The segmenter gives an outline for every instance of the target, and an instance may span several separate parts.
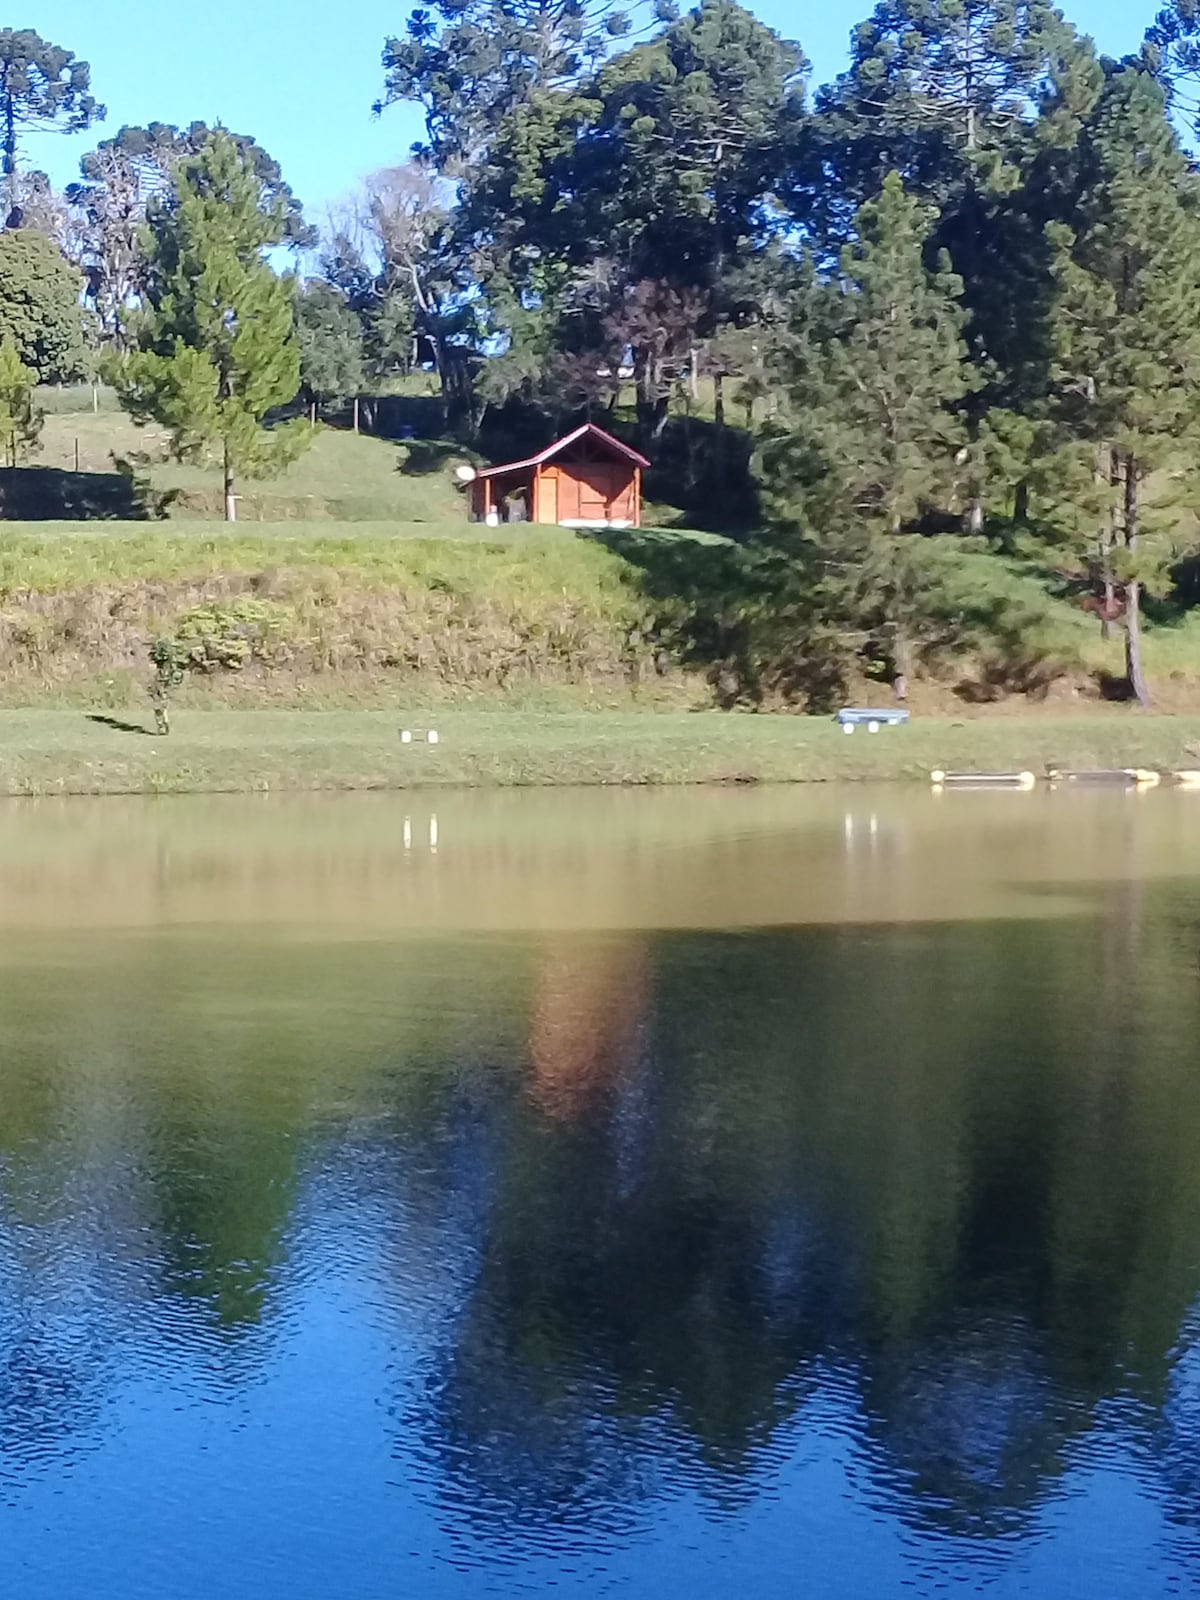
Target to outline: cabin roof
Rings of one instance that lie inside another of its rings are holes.
[[[550,461],[571,445],[586,437],[594,439],[619,456],[642,468],[649,468],[650,462],[640,453],[592,423],[586,423],[546,447],[540,453],[525,459],[478,470],[476,475],[478,479],[490,478],[520,470],[537,467]]]

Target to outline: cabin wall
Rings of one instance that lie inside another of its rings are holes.
[[[636,467],[622,462],[604,463],[548,463],[539,473],[538,508],[536,514],[538,522],[627,522],[635,524],[639,521]]]

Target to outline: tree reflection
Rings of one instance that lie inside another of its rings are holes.
[[[639,1067],[569,1128],[531,1112],[508,1116],[480,1245],[480,1268],[438,1378],[434,1416],[456,1501],[477,1497],[503,1514],[553,1516],[636,1459],[686,1461],[719,1492],[752,1486],[776,1436],[825,1363],[857,1375],[839,1425],[851,1431],[861,1414],[876,1442],[866,1458],[882,1492],[908,1516],[961,1534],[1000,1535],[1021,1527],[1055,1485],[1105,1400],[1132,1392],[1144,1407],[1163,1404],[1178,1330],[1200,1284],[1200,1168],[1189,1156],[1200,1133],[1200,1082],[1187,1066],[1197,1018],[1195,993],[1153,1010],[1168,951],[1130,948],[1141,919],[1116,890],[1093,920],[1050,923],[665,940],[654,946]],[[567,1059],[584,1048],[596,996],[590,974]],[[1098,1025],[1098,999],[1116,992],[1112,1026]],[[1111,991],[1115,939],[1125,986]]]
[[[1195,1308],[1200,1292],[1200,1075],[1193,1067],[1200,989],[1179,984],[1188,904],[1118,884],[1079,919],[464,943],[274,952],[118,951],[110,969],[58,974],[0,994],[0,1040],[12,1058],[0,1085],[0,1448],[23,1454],[86,1430],[126,1351],[174,1339],[182,1360],[216,1346],[222,1382],[243,1386],[277,1330],[279,1294],[303,1289],[341,1257],[367,1261],[396,1348],[420,1336],[419,1371],[396,1396],[398,1450],[419,1439],[449,1504],[491,1526],[623,1528],[650,1496],[697,1489],[722,1506],[754,1494],[812,1425],[841,1431],[877,1499],[913,1523],[986,1539],[1024,1527],[1061,1481],[1082,1440],[1113,1424],[1113,1402],[1160,1469],[1173,1516],[1196,1525]]]

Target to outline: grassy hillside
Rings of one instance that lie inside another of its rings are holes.
[[[38,469],[0,476],[0,704],[123,707],[146,694],[149,641],[176,636],[190,653],[191,669],[178,697],[183,705],[321,705],[448,704],[804,706],[809,687],[802,669],[802,627],[775,570],[757,570],[753,553],[717,536],[649,530],[599,541],[562,530],[472,526],[451,475],[457,448],[424,440],[405,445],[331,429],[319,429],[311,450],[277,481],[244,484],[239,525],[217,523],[221,484],[215,467],[171,462],[161,430],[135,428],[103,392],[93,413],[90,391],[47,391],[44,445]],[[964,543],[940,538],[920,543],[939,605],[919,643],[926,671],[911,687],[914,711],[966,716],[1039,706],[1061,712],[1100,709],[1122,672],[1120,631],[1111,639],[1064,594],[1061,574]],[[1151,610],[1145,651],[1158,706],[1190,710],[1200,690],[1200,612],[1163,604]],[[862,701],[888,692],[865,678],[850,684],[847,697]],[[169,520],[127,521],[159,510],[165,498]]]
[[[309,450],[281,476],[265,481],[245,480],[239,485],[241,518],[267,521],[330,519],[345,521],[398,519],[450,528],[465,521],[464,499],[454,487],[450,462],[464,459],[452,446],[422,440],[407,445],[320,427]],[[99,503],[105,491],[118,488],[117,463],[125,462],[144,483],[142,514],[162,509],[172,517],[213,517],[222,514],[222,486],[217,464],[182,464],[171,460],[164,431],[154,426],[139,428],[105,399],[101,410],[49,411],[33,469],[21,475],[35,487],[40,474],[45,509],[29,507],[25,514],[56,518],[90,510],[85,503],[89,487]],[[60,404],[74,393],[74,404],[83,403],[77,392],[67,391]],[[59,474],[81,481],[61,485]],[[85,481],[109,478],[108,484]]]

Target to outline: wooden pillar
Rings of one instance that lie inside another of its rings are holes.
[[[639,466],[634,468],[633,508],[633,525],[637,528],[641,528],[642,516],[642,470]]]
[[[492,510],[492,480],[489,478],[483,478],[483,515],[482,520],[486,523]]]
[[[535,467],[532,475],[529,505],[529,521],[535,525],[541,522],[541,499],[542,479],[541,468]]]

